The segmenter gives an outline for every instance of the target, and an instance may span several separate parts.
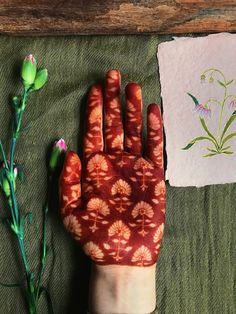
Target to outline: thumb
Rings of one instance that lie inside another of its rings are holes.
[[[60,207],[60,211],[63,221],[66,216],[71,215],[79,216],[78,212],[81,206],[81,162],[78,156],[75,152],[70,151],[66,155],[62,172],[60,176],[59,183],[59,189]]]

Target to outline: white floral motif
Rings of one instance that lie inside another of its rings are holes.
[[[136,219],[136,223],[130,223],[129,225],[132,227],[140,226],[142,228],[141,229],[138,233],[142,235],[143,237],[148,233],[145,229],[145,227],[153,228],[157,225],[153,223],[152,222],[151,218],[153,218],[154,214],[154,213],[153,209],[151,205],[143,201],[142,201],[138,203],[137,203],[135,207],[133,209],[131,213],[134,218]]]
[[[73,234],[75,239],[78,240],[80,240],[82,233],[81,225],[80,224],[77,219],[75,215],[70,214],[63,219],[63,223],[65,227],[69,232]]]
[[[87,255],[91,257],[91,259],[95,261],[102,262],[103,260],[104,254],[100,247],[93,242],[91,241],[87,243],[83,246],[84,251]]]
[[[156,158],[155,161],[156,159],[156,164],[161,167],[162,167],[163,160],[162,155],[163,157],[163,146],[164,145],[160,144],[158,145],[154,148],[153,153]]]
[[[89,116],[89,121],[91,124],[99,122],[100,123],[101,123],[102,115],[102,113],[101,108],[97,107],[95,107],[91,112]]]
[[[122,220],[118,220],[113,223],[108,230],[108,233],[109,237],[113,237],[112,241],[116,244],[116,250],[115,252],[111,252],[110,254],[117,262],[123,258],[120,254],[121,250],[125,250],[124,247],[129,239],[131,234],[130,230],[128,226],[124,224]]]
[[[143,245],[139,247],[134,253],[131,260],[132,262],[139,266],[143,266],[149,264],[152,260],[152,256],[150,250],[145,246]]]
[[[88,228],[91,229],[92,232],[95,232],[98,228],[98,223],[104,224],[108,224],[108,220],[104,220],[104,216],[106,216],[110,214],[110,211],[106,203],[106,202],[99,198],[91,198],[88,203],[87,206],[87,214],[82,216],[83,219],[93,221],[93,225]]]
[[[158,130],[160,127],[160,121],[158,117],[153,113],[150,113],[149,118],[149,124],[150,128],[154,130]]]
[[[160,180],[160,182],[156,184],[154,192],[155,196],[159,197],[161,201],[164,201],[165,197],[165,183],[163,179],[161,182]]]
[[[117,135],[113,141],[112,142],[112,148],[122,148],[123,144],[123,134],[121,135]]]
[[[130,196],[131,192],[131,188],[130,186],[125,180],[119,179],[113,185],[111,189],[111,194],[115,196],[114,200],[109,201],[113,204],[116,204],[117,201],[120,204],[115,208],[120,212],[122,212],[126,210],[125,206],[132,204],[130,203],[128,197],[126,196]]]
[[[87,169],[92,177],[96,180],[96,184],[98,188],[99,187],[101,186],[101,182],[100,182],[105,176],[108,169],[108,165],[106,160],[105,157],[99,154],[94,155],[89,161],[87,165]]]
[[[140,178],[138,179],[132,176],[131,179],[133,181],[141,181],[141,187],[142,191],[144,191],[148,188],[147,181],[152,181],[156,179],[152,179],[153,174],[152,174],[151,170],[153,169],[153,166],[144,159],[143,158],[139,158],[135,163],[134,168],[136,171],[136,175]]]

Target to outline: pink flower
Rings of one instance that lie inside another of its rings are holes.
[[[235,109],[236,107],[236,99],[233,99],[229,104],[229,108],[231,109]]]
[[[27,55],[24,59],[24,61],[31,61],[34,65],[36,62],[36,61],[33,55],[34,54],[31,54]]]
[[[54,171],[58,165],[60,157],[63,153],[67,151],[67,146],[64,140],[64,139],[61,138],[61,139],[57,141],[54,143],[50,158],[49,163],[49,167],[51,171]]]
[[[66,153],[67,149],[67,146],[65,141],[63,141],[65,140],[61,138],[61,139],[55,142],[54,144],[54,148],[59,148],[60,152],[65,151]]]
[[[211,116],[211,109],[204,106],[205,105],[199,104],[196,106],[195,107],[194,111],[200,115],[198,116],[201,116],[203,118],[210,118]]]

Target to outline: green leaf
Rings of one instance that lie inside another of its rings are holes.
[[[195,104],[195,106],[198,106],[199,104],[199,102],[196,98],[196,97],[189,93],[187,93],[192,99]]]
[[[181,149],[183,150],[187,150],[192,147],[195,143],[196,142],[191,142],[188,144],[183,148]]]
[[[207,127],[207,126],[204,119],[202,118],[200,118],[200,123],[201,121],[202,126],[206,133],[207,133],[214,143],[216,147],[217,148],[218,148],[218,144],[216,139],[215,138],[212,134]]]
[[[228,154],[233,154],[233,152],[231,151],[224,151],[221,153]]]
[[[43,293],[45,294],[48,305],[49,313],[53,314],[54,313],[52,301],[50,295],[48,291],[45,287],[40,287],[39,291],[38,300],[38,302],[41,297]]]
[[[223,146],[223,142],[225,143],[224,141],[226,140],[224,139],[223,138],[226,132],[235,119],[236,117],[236,110],[235,110],[230,117],[226,123],[222,133],[220,141],[222,144]]]
[[[203,156],[204,157],[209,157],[217,155],[219,153],[212,153],[208,154]]]
[[[213,149],[207,148],[207,150],[214,153],[219,153],[217,151]]]
[[[218,83],[225,88],[226,88],[225,82],[224,84],[222,81],[217,80]]]
[[[226,86],[230,85],[234,80],[234,79],[231,80],[226,83]]]
[[[212,142],[212,139],[211,139],[207,137],[202,137],[204,136],[195,138],[188,144],[183,148],[181,149],[183,150],[187,150],[193,146],[197,141],[206,140],[208,140]]]
[[[224,147],[220,150],[222,151],[229,150],[227,149],[231,148],[231,146],[226,146],[228,147]]]
[[[12,288],[10,287],[19,287],[23,285],[21,284],[15,283],[11,284],[5,283],[0,282],[0,286]]]

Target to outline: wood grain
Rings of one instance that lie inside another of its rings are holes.
[[[34,1],[30,0],[6,0],[0,2],[0,33],[6,33],[24,35],[35,35],[90,34],[127,34],[148,33],[171,34],[185,33],[214,32],[227,31],[231,32],[236,31],[236,0],[217,0],[213,1],[209,0],[200,0],[196,1],[188,0],[172,0],[166,1],[142,0],[124,1],[119,0],[112,1],[108,0],[104,1],[94,0],[69,0],[65,1],[59,0],[53,0],[49,1],[43,0]]]

